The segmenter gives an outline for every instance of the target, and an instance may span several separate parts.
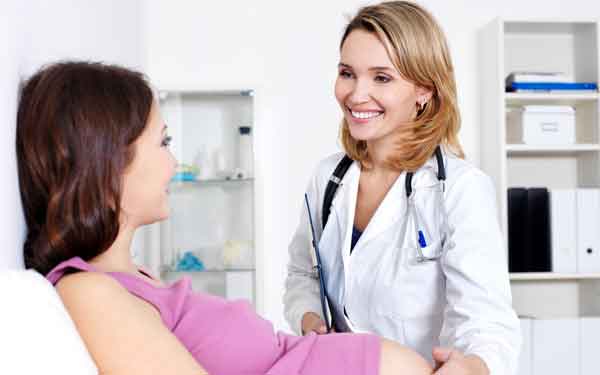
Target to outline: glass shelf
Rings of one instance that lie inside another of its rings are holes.
[[[256,280],[260,267],[255,260],[254,247],[255,234],[254,211],[255,200],[253,136],[255,126],[254,115],[254,90],[242,88],[225,88],[215,90],[189,87],[172,90],[163,90],[161,94],[161,109],[173,139],[171,149],[179,164],[177,179],[169,183],[169,200],[171,211],[169,219],[160,224],[160,253],[159,266],[161,278],[170,281],[185,276],[191,278],[193,289],[232,299],[242,298],[256,302]]]
[[[180,274],[184,273],[201,274],[205,273],[206,274],[224,273],[239,272],[245,272],[252,273],[257,270],[254,268],[238,268],[216,269],[207,269],[199,271],[200,270],[178,270],[170,268],[164,268],[160,271],[163,273],[176,273]]]
[[[170,188],[174,191],[184,189],[195,189],[209,187],[236,187],[246,185],[252,183],[254,180],[254,178],[244,178],[240,179],[216,179],[206,180],[184,181],[174,181],[170,183]]]

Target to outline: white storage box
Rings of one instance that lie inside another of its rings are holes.
[[[555,145],[574,144],[576,139],[575,132],[575,109],[570,106],[553,106],[530,105],[521,107],[523,109],[512,109],[507,112],[507,143],[523,143],[531,145]]]

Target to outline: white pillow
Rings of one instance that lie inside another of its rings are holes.
[[[0,374],[98,374],[97,369],[74,325],[52,284],[40,274],[32,270],[9,270],[0,272]]]

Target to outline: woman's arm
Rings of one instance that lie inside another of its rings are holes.
[[[380,367],[379,371],[379,375],[395,375],[399,374],[422,375],[430,375],[434,372],[432,366],[422,357],[414,351],[395,342],[385,339],[381,339]]]
[[[446,279],[447,307],[445,311],[443,328],[440,337],[440,346],[457,349],[465,354],[477,355],[484,361],[492,375],[501,374],[513,374],[516,369],[521,340],[520,325],[512,304],[504,241],[498,222],[494,188],[490,178],[478,170],[473,169],[460,176],[447,193],[446,205],[452,234],[447,242],[448,248],[442,260],[442,266]]]
[[[296,334],[304,334],[302,324],[306,313],[311,312],[323,319],[321,310],[319,286],[317,275],[314,271],[314,258],[312,244],[312,238],[307,211],[302,198],[301,212],[297,228],[288,247],[289,257],[287,268],[287,277],[285,283],[285,291],[283,299],[285,316],[290,326]],[[317,188],[315,172],[308,185],[306,191],[314,220],[315,230],[320,233],[320,210],[319,203],[322,199]]]
[[[153,373],[160,374],[177,374],[194,375],[206,373],[181,343],[166,327],[151,305],[142,303],[115,280],[104,274],[93,272],[78,272],[63,277],[56,285],[57,290],[76,327],[101,374],[121,375]]]

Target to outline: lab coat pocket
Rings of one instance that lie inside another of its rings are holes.
[[[443,316],[440,312],[432,315],[422,317],[418,317],[410,319],[405,319],[402,321],[404,329],[405,340],[405,344],[420,353],[422,356],[431,361],[432,359],[432,348],[439,345],[439,336],[441,329],[443,320]]]
[[[414,248],[405,248],[401,250],[403,260],[393,265],[388,263],[387,267],[394,267],[378,274],[378,292],[373,300],[381,313],[405,319],[411,319],[415,317],[431,315],[435,310],[441,300],[444,285],[443,274],[439,260],[419,263],[414,260]]]

